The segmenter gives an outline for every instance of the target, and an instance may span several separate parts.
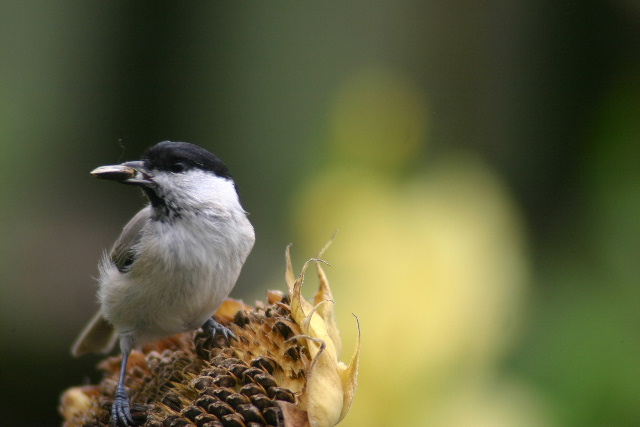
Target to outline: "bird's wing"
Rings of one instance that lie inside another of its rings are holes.
[[[73,345],[71,352],[76,357],[90,352],[95,353],[108,353],[113,347],[117,338],[117,333],[111,324],[107,322],[99,310],[83,330]]]
[[[104,317],[100,310],[91,320],[81,333],[72,348],[72,354],[78,356],[90,352],[100,352],[105,353],[109,352],[114,345],[117,338],[117,334],[114,328]],[[139,242],[142,229],[150,217],[151,213],[151,207],[146,207],[137,213],[124,228],[121,234],[115,243],[111,251],[110,256],[111,261],[115,264],[119,271],[126,272],[135,259],[135,252],[132,248]]]
[[[129,268],[135,259],[136,254],[133,248],[139,242],[142,229],[149,219],[151,215],[151,207],[145,207],[135,215],[125,227],[118,239],[115,243],[110,253],[110,258],[120,272],[126,272]]]

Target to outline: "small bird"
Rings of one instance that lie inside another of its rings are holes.
[[[99,265],[99,300],[102,306],[73,345],[72,354],[78,356],[88,352],[109,352],[118,337],[122,358],[120,375],[112,408],[113,426],[127,426],[135,424],[130,412],[129,398],[124,385],[128,358],[132,349],[154,340],[199,328],[213,335],[220,334],[227,339],[234,338],[233,333],[211,317],[233,288],[255,241],[254,229],[240,203],[236,186],[225,164],[217,157],[199,146],[183,142],[163,141],[149,148],[140,161],[100,167],[91,172],[96,177],[140,187],[150,203],[136,214],[124,228],[109,254],[104,256]]]

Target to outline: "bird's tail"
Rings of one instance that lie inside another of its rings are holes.
[[[71,352],[73,356],[80,356],[87,353],[108,353],[113,347],[117,338],[117,332],[109,322],[105,319],[100,311],[98,311],[81,333],[72,347]]]

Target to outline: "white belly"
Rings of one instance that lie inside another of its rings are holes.
[[[253,244],[253,234],[249,242],[239,244],[212,233],[188,233],[190,227],[177,228],[175,223],[170,227],[161,223],[151,223],[156,229],[154,233],[149,233],[140,241],[138,250],[140,254],[132,265],[130,271],[121,274],[111,262],[102,266],[99,295],[104,315],[122,335],[128,336],[133,346],[138,346],[153,340],[198,328],[210,317],[229,294],[237,279],[241,268]],[[206,240],[208,235],[213,237],[210,241]]]

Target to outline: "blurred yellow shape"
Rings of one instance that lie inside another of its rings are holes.
[[[499,375],[498,366],[520,323],[529,269],[520,215],[501,180],[476,156],[470,153],[453,153],[433,160],[419,172],[411,175],[406,165],[419,154],[426,130],[425,101],[407,79],[388,72],[367,72],[349,81],[339,94],[333,109],[332,158],[327,168],[313,175],[294,200],[297,232],[305,254],[339,228],[336,244],[324,258],[333,263],[331,270],[334,296],[361,318],[367,340],[362,344],[358,397],[344,425],[362,426],[411,425],[455,425],[456,413],[443,414],[444,408],[454,408],[457,396],[471,391],[477,399],[492,392],[490,385]],[[512,406],[485,408],[487,416],[465,426],[480,426],[510,415],[520,401]],[[356,341],[355,330],[342,327],[346,341]],[[505,399],[487,399],[488,404],[504,405]],[[522,396],[531,395],[531,402],[536,402],[532,392],[523,386]],[[533,412],[543,413],[535,403]]]

